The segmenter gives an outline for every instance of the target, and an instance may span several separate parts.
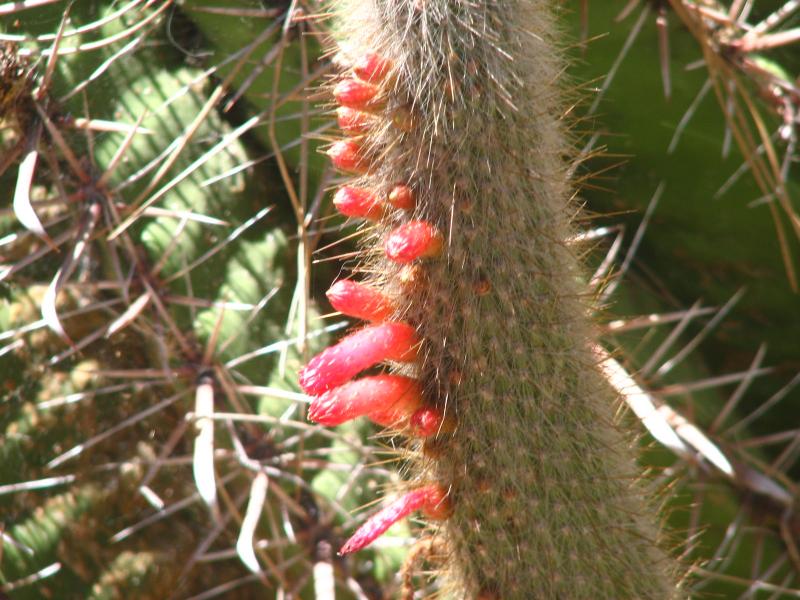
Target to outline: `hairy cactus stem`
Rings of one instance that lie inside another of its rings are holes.
[[[391,208],[378,215],[370,202],[360,216],[378,221],[365,241],[366,286],[392,301],[398,321],[371,325],[313,359],[300,378],[307,392],[320,395],[345,383],[360,370],[393,357],[385,338],[390,328],[415,331],[416,356],[405,355],[422,391],[421,405],[408,419],[411,442],[409,493],[374,516],[343,547],[345,553],[365,546],[397,519],[424,507],[430,494],[447,499],[448,519],[435,530],[448,549],[441,569],[441,585],[455,598],[672,598],[678,596],[677,568],[659,546],[657,516],[646,488],[637,481],[633,444],[614,422],[618,399],[599,372],[591,352],[592,328],[578,259],[565,241],[573,237],[571,191],[564,158],[571,150],[560,121],[563,71],[552,7],[546,0],[420,0],[340,0],[336,3],[343,56],[353,66],[335,96],[350,108],[369,108],[372,126],[359,129],[359,137],[334,143],[330,153],[334,166],[359,175],[351,185],[381,197],[388,189]],[[347,406],[354,404],[353,387],[330,394]],[[390,201],[399,184],[403,186],[398,203]]]

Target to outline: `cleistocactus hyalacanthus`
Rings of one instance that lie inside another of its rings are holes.
[[[565,157],[572,151],[560,117],[564,108],[563,65],[552,3],[540,0],[455,2],[451,0],[342,1],[334,3],[343,76],[333,89],[345,138],[330,145],[333,166],[356,175],[336,195],[341,212],[372,221],[365,230],[358,280],[370,296],[387,300],[395,309],[315,357],[301,373],[301,386],[316,398],[309,415],[322,421],[337,410],[355,417],[354,403],[369,417],[369,405],[384,410],[388,392],[373,379],[350,380],[361,371],[385,360],[396,364],[396,376],[411,377],[422,390],[421,409],[408,399],[405,386],[392,404],[406,409],[391,427],[409,435],[407,492],[366,523],[342,550],[358,550],[380,535],[390,523],[418,509],[437,516],[430,529],[444,544],[439,572],[444,590],[459,598],[669,598],[678,596],[678,567],[659,545],[658,518],[647,491],[638,481],[632,444],[614,422],[618,400],[596,367],[590,299],[581,281],[580,250],[570,245],[575,212]],[[398,184],[413,192],[414,201],[397,209],[387,200]],[[371,317],[358,298],[336,306],[346,314]],[[424,416],[430,427],[416,427]]]

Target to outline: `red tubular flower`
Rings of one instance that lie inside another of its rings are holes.
[[[422,402],[420,385],[415,379],[397,375],[378,375],[365,377],[327,391],[313,400],[308,412],[309,420],[328,426],[338,425],[349,420],[362,416],[367,416],[382,425],[391,425],[409,417]]]
[[[335,309],[345,315],[369,321],[385,321],[391,316],[395,309],[391,300],[375,288],[350,280],[345,279],[334,283],[326,293],[327,298]]]
[[[446,497],[446,492],[440,485],[429,485],[407,493],[387,506],[367,520],[354,534],[339,551],[340,555],[352,553],[362,549],[374,541],[395,523],[417,510],[422,510],[429,516],[433,518],[446,518],[450,511],[449,503]]]
[[[341,81],[334,87],[333,94],[336,101],[343,106],[359,110],[368,108],[374,104],[379,91],[378,87],[369,83],[355,79],[346,79]]]
[[[375,54],[370,53],[358,58],[353,66],[353,71],[358,78],[364,81],[375,83],[384,80],[392,68],[392,62]]]
[[[371,118],[367,113],[351,108],[344,106],[337,108],[337,120],[339,128],[344,132],[350,134],[358,134],[366,132],[371,125]]]
[[[412,190],[406,185],[398,184],[390,192],[388,198],[389,203],[396,208],[408,211],[412,210],[415,206],[415,196]]]
[[[341,170],[359,174],[366,173],[368,164],[361,154],[362,147],[358,142],[348,139],[344,139],[333,143],[327,152],[334,166]]]
[[[413,327],[403,323],[383,323],[366,327],[347,336],[333,346],[328,348],[313,358],[300,372],[300,385],[307,394],[319,395],[346,382],[363,370],[385,360],[393,360],[403,362],[410,362],[416,359],[419,339]]]
[[[442,236],[434,226],[424,221],[412,221],[394,229],[389,235],[384,246],[387,257],[396,262],[403,263],[408,263],[420,258],[429,258],[437,256],[442,253],[443,243]]]
[[[338,211],[347,216],[363,218],[373,220],[378,220],[383,216],[384,210],[383,204],[378,196],[365,189],[348,186],[344,186],[337,191],[332,200]]]

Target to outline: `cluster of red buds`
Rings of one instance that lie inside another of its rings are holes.
[[[421,341],[413,326],[393,319],[397,309],[393,300],[375,287],[345,278],[335,283],[326,293],[331,305],[342,314],[370,322],[313,358],[300,372],[300,386],[313,398],[307,417],[316,423],[331,426],[362,416],[380,425],[406,431],[412,436],[425,437],[436,435],[446,424],[441,410],[425,403],[422,387],[416,379],[403,375],[386,373],[353,379],[364,370],[387,361],[410,363],[416,361]],[[334,86],[333,95],[339,105],[337,116],[340,129],[350,137],[334,142],[328,151],[334,166],[343,171],[359,175],[370,172],[370,160],[365,154],[362,137],[378,119],[378,112],[386,109],[383,86],[391,79],[392,64],[376,54],[369,54],[356,61],[349,76]],[[413,489],[367,520],[340,550],[340,554],[354,552],[370,544],[393,524],[418,509],[432,518],[444,518],[450,509],[445,490],[436,484]],[[345,185],[334,194],[333,202],[338,211],[349,217],[380,221],[395,211],[411,212],[415,207],[415,194],[409,185],[398,183],[386,194],[364,187]],[[384,253],[388,259],[400,265],[438,257],[443,252],[443,239],[436,227],[426,221],[409,220],[391,230],[384,241]],[[407,125],[407,118],[391,121]]]

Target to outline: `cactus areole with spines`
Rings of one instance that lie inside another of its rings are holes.
[[[596,368],[590,349],[593,333],[576,250],[563,242],[573,235],[571,193],[564,157],[572,151],[563,134],[561,62],[551,0],[340,0],[332,3],[337,19],[339,62],[346,66],[332,93],[350,109],[369,109],[371,126],[343,128],[344,138],[331,145],[333,165],[354,175],[348,185],[378,199],[402,190],[403,201],[388,202],[383,213],[365,209],[364,217],[378,220],[365,230],[361,285],[392,309],[312,360],[301,375],[301,385],[317,399],[310,415],[328,423],[371,413],[397,402],[386,394],[408,399],[408,388],[421,391],[405,409],[421,406],[392,428],[408,436],[408,489],[365,524],[342,550],[349,553],[368,545],[395,521],[419,510],[423,520],[434,504],[449,507],[430,527],[448,549],[435,568],[443,595],[454,598],[663,599],[678,597],[677,569],[658,543],[657,517],[643,485],[638,482],[632,442],[615,425],[616,398]],[[364,314],[364,295],[335,289],[336,309],[346,314]],[[352,384],[359,372],[388,360],[387,371],[400,361],[402,379],[363,378]]]

